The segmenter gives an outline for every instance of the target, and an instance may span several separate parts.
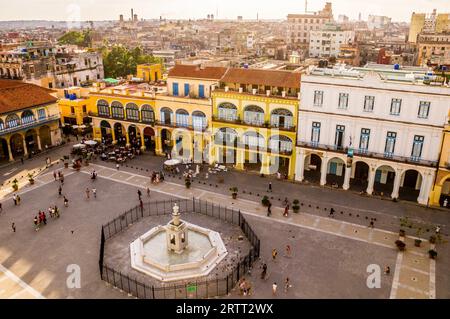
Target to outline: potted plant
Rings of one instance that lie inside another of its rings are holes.
[[[35,181],[32,174],[30,172],[28,175],[29,181],[31,185],[34,185]]]
[[[236,199],[237,198],[238,188],[235,186],[230,188],[231,194],[233,199]]]
[[[269,197],[265,195],[262,199],[262,205],[266,207],[269,206],[270,202],[269,198],[267,198]]]
[[[431,237],[430,235],[429,241],[431,244],[435,244],[436,242],[436,236],[432,235]]]
[[[430,249],[428,252],[430,258],[432,259],[436,259],[437,255],[437,251],[433,249]]]
[[[395,243],[397,247],[399,250],[400,251],[404,251],[406,246],[406,244],[402,241],[401,240],[397,240]]]
[[[18,180],[16,179],[15,178],[12,182],[12,187],[14,191],[17,191],[19,187],[18,186]]]
[[[300,209],[299,202],[298,198],[297,200],[296,198],[293,202],[293,204],[292,208],[294,213],[298,213]]]
[[[65,155],[63,157],[64,168],[68,168],[69,164],[69,156]]]
[[[418,238],[415,239],[415,245],[416,247],[420,247],[422,240],[419,238],[422,233],[422,228],[420,227],[418,227],[416,231],[416,234]]]
[[[190,178],[186,178],[185,180],[185,184],[186,188],[188,188],[189,189],[191,185],[191,183]]]

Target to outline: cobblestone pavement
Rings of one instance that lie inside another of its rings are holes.
[[[147,170],[160,169],[163,158],[151,158],[151,166],[135,168],[138,163],[130,162],[129,167],[123,166],[119,171],[103,166],[92,165],[83,168],[81,173],[66,173],[67,179],[75,181],[65,186],[80,206],[74,208],[71,197],[70,214],[64,214],[67,219],[63,223],[58,220],[50,223],[60,224],[41,239],[35,240],[49,225],[36,234],[32,229],[32,218],[38,208],[45,209],[47,205],[43,201],[57,201],[57,187],[50,172],[39,177],[36,185],[22,189],[24,202],[20,208],[14,207],[8,196],[3,202],[4,210],[0,217],[0,264],[46,298],[82,297],[87,298],[117,298],[125,296],[99,281],[97,271],[99,226],[135,204],[122,199],[133,195],[138,187],[150,187],[157,198],[167,198],[171,196],[186,198],[194,197],[241,209],[255,223],[254,228],[263,232],[263,259],[270,259],[271,246],[277,246],[282,252],[283,246],[277,236],[289,227],[305,236],[304,240],[312,245],[299,245],[302,252],[310,252],[286,264],[277,264],[273,271],[273,278],[293,274],[293,278],[307,278],[313,276],[306,271],[295,277],[298,270],[303,268],[298,264],[302,261],[306,270],[317,261],[324,269],[338,265],[334,272],[338,275],[337,286],[326,290],[321,281],[310,280],[309,286],[301,281],[293,284],[302,289],[292,289],[292,297],[346,298],[363,296],[367,298],[450,298],[450,282],[448,277],[449,259],[448,245],[437,246],[439,257],[435,262],[427,257],[428,242],[424,241],[421,248],[414,247],[412,237],[406,237],[407,251],[398,254],[393,243],[398,237],[396,231],[382,230],[382,224],[377,221],[375,229],[368,229],[365,219],[337,214],[336,219],[327,218],[328,212],[316,211],[314,207],[303,206],[300,214],[290,214],[290,218],[282,218],[282,207],[274,207],[272,218],[265,217],[266,211],[258,202],[260,198],[240,193],[238,200],[231,200],[227,186],[204,185],[202,181],[195,181],[192,188],[187,191],[178,176],[158,185],[150,185]],[[340,272],[358,272],[357,279],[364,283],[367,276],[366,270],[357,267],[371,262],[367,256],[377,256],[379,265],[391,265],[392,277],[385,278],[381,287],[390,287],[371,294],[366,292],[367,287],[346,287],[346,282],[339,279],[347,277]],[[65,284],[65,269],[73,254],[79,253],[78,261],[88,270],[87,287],[77,291],[66,289]],[[98,202],[85,202],[83,189],[91,183],[87,175],[94,167],[102,178],[98,179]],[[433,218],[441,218],[442,211],[429,210],[415,205],[389,202],[366,198],[362,201],[378,202],[382,213],[390,216],[391,212],[385,213],[384,204],[401,207],[400,212],[411,206],[415,212],[433,211]],[[309,186],[297,185],[286,182],[272,181],[274,188],[274,197],[290,194],[289,189],[281,192],[282,187],[313,188]],[[272,297],[270,289],[272,282],[259,283],[254,277],[255,297]],[[248,174],[241,174],[248,180],[264,180],[259,187],[263,189],[268,180]],[[71,228],[77,228],[78,241],[72,242],[73,235],[66,235]],[[318,188],[320,192],[336,193],[343,197],[344,192]],[[13,220],[17,225],[17,233],[12,235],[10,225]],[[319,278],[325,274],[319,271],[313,278]],[[238,174],[229,171],[226,179]],[[311,257],[321,251],[317,259]],[[315,272],[323,269],[314,267]],[[283,285],[279,282],[280,293]],[[96,210],[101,214],[91,214]],[[58,242],[65,243],[59,247]]]

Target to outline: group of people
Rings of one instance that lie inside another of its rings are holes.
[[[151,183],[154,184],[159,184],[159,183],[164,181],[164,175],[162,171],[153,171],[151,175]]]
[[[53,172],[53,176],[55,181],[59,180],[62,186],[64,183],[64,175],[62,171],[60,170]]]
[[[34,223],[35,231],[38,231],[42,225],[46,225],[47,223],[47,217],[44,211],[39,210],[38,214],[34,218]],[[59,218],[60,216],[60,211],[56,205],[54,207],[50,206],[48,209],[48,214],[49,214],[51,218]]]
[[[14,194],[13,197],[14,205],[16,206],[20,205],[21,201],[21,197],[17,194]]]

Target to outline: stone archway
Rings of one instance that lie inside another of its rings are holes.
[[[155,135],[155,131],[150,127],[145,127],[144,132],[143,130],[144,138],[144,143],[146,148],[147,149],[145,150],[154,151],[156,147]]]
[[[443,207],[450,208],[450,175],[448,175],[444,177],[439,184],[439,185],[441,188],[441,190],[439,198],[439,205]]]
[[[141,141],[140,132],[138,128],[134,125],[129,125],[128,130],[129,142],[133,147],[140,148],[141,146]]]
[[[117,144],[121,146],[125,146],[126,144],[126,139],[125,134],[126,131],[124,126],[119,122],[118,122],[114,124],[114,133]]]
[[[399,192],[399,199],[407,200],[412,201],[417,201],[420,191],[421,186],[423,181],[422,176],[417,170],[413,169],[407,169],[402,175]]]
[[[23,156],[25,151],[24,150],[23,137],[21,134],[17,133],[10,137],[10,144],[11,150],[13,157],[19,157]]]
[[[370,170],[369,166],[366,162],[362,161],[357,161],[354,163],[354,167],[350,181],[350,187],[351,189],[356,191],[363,192],[367,190],[368,184],[368,178]]]
[[[47,144],[47,148],[48,147],[52,145],[51,135],[51,131],[50,128],[46,125],[45,125],[39,128],[39,134],[41,143],[41,147],[44,149],[45,149]]]
[[[29,153],[38,151],[38,148],[37,133],[34,129],[30,129],[25,134],[25,136],[26,146]]]
[[[308,181],[309,182],[315,182],[319,183],[320,181],[322,159],[318,154],[312,153],[308,154],[305,158],[304,169],[304,179]]]
[[[112,133],[111,126],[109,122],[105,120],[102,120],[100,124],[100,127],[102,139],[104,143],[109,144],[112,142]]]
[[[382,165],[377,168],[375,172],[374,189],[373,195],[388,196],[389,198],[393,191],[395,177],[396,173],[395,169],[388,165]]]
[[[170,130],[166,129],[162,129],[161,132],[161,142],[162,148],[164,153],[170,153],[172,148],[172,135]]]
[[[5,138],[0,138],[0,162],[4,162],[9,161],[9,157],[8,142]]]
[[[326,184],[328,184],[335,187],[342,187],[344,183],[344,178],[346,169],[351,169],[346,167],[346,162],[342,159],[338,157],[333,157],[328,161],[327,166]]]

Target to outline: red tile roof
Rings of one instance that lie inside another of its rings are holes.
[[[202,68],[197,65],[187,65],[177,64],[170,70],[168,76],[171,77],[177,77],[190,78],[203,79],[220,80],[227,70],[227,68],[223,67],[206,67]]]
[[[57,98],[51,95],[52,90],[41,87],[36,85],[14,80],[0,80],[0,114],[45,104],[57,102]]]
[[[257,85],[263,85],[277,87],[300,88],[301,73],[289,71],[268,70],[254,69],[234,68],[230,68],[221,80],[221,82],[230,83],[252,84]]]

